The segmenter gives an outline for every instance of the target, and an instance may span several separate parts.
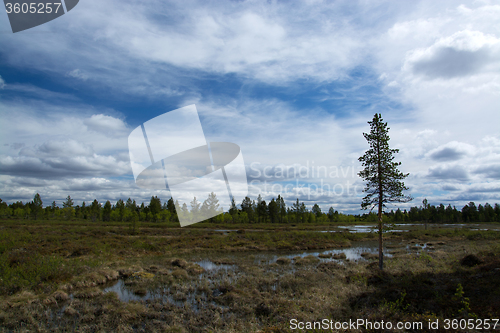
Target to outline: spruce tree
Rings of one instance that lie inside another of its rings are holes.
[[[382,216],[383,210],[387,203],[392,202],[407,202],[412,200],[411,196],[404,196],[403,191],[408,189],[402,180],[406,178],[409,174],[404,174],[397,169],[401,162],[394,162],[394,154],[398,153],[399,149],[389,149],[389,142],[390,139],[388,133],[389,127],[383,121],[381,114],[375,114],[373,120],[368,122],[371,128],[370,133],[363,133],[363,135],[368,142],[370,147],[359,160],[365,168],[357,174],[367,182],[364,192],[368,194],[363,199],[361,205],[362,209],[371,209],[378,207],[379,248],[379,268],[383,270],[383,240],[382,236],[383,226]]]

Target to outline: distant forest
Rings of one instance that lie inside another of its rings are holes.
[[[62,208],[58,207],[55,201],[44,207],[42,197],[37,193],[32,201],[25,204],[19,201],[8,205],[0,199],[0,217],[6,219],[23,219],[64,220],[81,219],[93,221],[154,222],[178,222],[176,206],[183,210],[188,210],[186,203],[181,207],[171,198],[162,204],[160,199],[154,195],[148,204],[143,203],[139,205],[129,197],[126,201],[120,200],[113,204],[109,200],[102,204],[95,200],[88,205],[85,201],[80,205],[75,205],[73,200],[69,195],[65,200]],[[259,196],[256,201],[246,197],[238,207],[234,201],[229,211],[210,219],[210,222],[221,223],[317,223],[340,222],[377,222],[377,215],[372,212],[359,215],[351,215],[340,213],[331,206],[327,212],[322,211],[318,204],[314,204],[310,210],[298,199],[290,206],[286,205],[284,200],[280,195],[267,202]],[[455,223],[460,222],[470,223],[475,222],[500,222],[500,206],[497,202],[494,206],[487,203],[476,206],[475,202],[470,202],[459,210],[454,206],[441,204],[437,206],[429,205],[425,199],[422,206],[415,206],[407,210],[394,210],[384,213],[384,223],[401,222]],[[203,204],[199,203],[195,199],[191,209],[208,209],[208,204],[214,209],[219,209],[218,200],[206,200]]]

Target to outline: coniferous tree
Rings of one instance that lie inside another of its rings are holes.
[[[280,223],[284,223],[283,222],[287,212],[286,209],[286,205],[283,198],[279,194],[278,197],[276,201],[278,207],[279,221]]]
[[[294,214],[295,215],[295,219],[296,223],[300,223],[301,217],[301,206],[298,198],[297,198],[295,203],[292,204],[292,211]]]
[[[241,204],[241,207],[242,211],[246,213],[248,217],[249,221],[249,222],[253,222],[253,206],[252,201],[248,196],[244,198]]]
[[[306,223],[309,222],[308,215],[308,211],[306,207],[304,202],[303,201],[300,205],[299,210],[299,215],[302,221],[302,223]]]
[[[158,214],[160,213],[162,208],[161,203],[161,199],[156,196],[152,196],[150,202],[149,207],[149,211],[151,215],[152,221],[157,221],[159,216]]]
[[[35,218],[36,221],[37,219],[43,208],[43,203],[39,194],[40,193],[36,193],[33,200],[32,208],[32,212]]]
[[[437,208],[437,222],[443,222],[445,219],[445,206],[441,203]]]
[[[262,210],[260,206],[261,206],[262,198],[260,194],[259,194],[257,198],[256,206],[257,222],[260,223],[261,221],[261,210]]]
[[[394,216],[394,221],[399,222],[403,221],[403,214],[399,208],[398,208],[395,213]]]
[[[90,207],[90,215],[92,222],[95,222],[100,216],[101,206],[98,202],[96,198],[92,203]]]
[[[173,221],[177,221],[178,219],[177,217],[177,213],[174,201],[172,197],[168,200],[167,204],[167,208],[171,215],[171,220]]]
[[[478,218],[478,211],[476,206],[474,202],[470,202],[462,208],[462,218],[464,222],[477,222]]]
[[[128,209],[133,212],[137,211],[137,206],[136,201],[131,199],[132,198],[128,198],[125,205],[127,209]]]
[[[496,218],[496,220],[494,221],[500,222],[500,205],[497,203],[495,203],[494,207],[494,211]]]
[[[314,213],[317,218],[321,217],[322,213],[321,209],[317,203],[316,202],[312,208],[311,212]]]
[[[424,219],[425,227],[426,231],[427,229],[427,225],[430,213],[430,206],[426,198],[424,198],[423,202],[422,200],[423,207],[421,211],[423,219]]]
[[[407,202],[413,199],[403,194],[403,190],[408,190],[403,181],[409,174],[404,174],[397,169],[401,162],[394,162],[394,154],[398,153],[399,149],[389,149],[389,142],[390,139],[388,133],[389,128],[382,118],[380,114],[375,114],[373,120],[368,122],[371,128],[370,133],[363,133],[363,135],[370,145],[370,149],[365,152],[359,159],[364,169],[357,174],[367,182],[364,192],[368,194],[363,199],[361,205],[362,209],[378,207],[379,247],[379,268],[383,269],[382,231],[383,227],[382,214],[387,202]]]
[[[258,218],[258,222],[265,222],[267,213],[267,205],[265,201],[266,200],[263,200],[260,194],[258,195],[256,206],[256,211]]]
[[[452,222],[457,220],[459,218],[457,215],[457,211],[455,206],[451,207],[451,205],[449,205],[450,208],[447,207],[446,210],[445,210],[448,221]]]
[[[58,212],[59,208],[56,203],[57,202],[53,201],[50,207],[51,207],[52,218],[55,218],[56,216],[56,209]]]
[[[70,196],[69,194],[68,197],[67,197],[65,202],[63,202],[63,208],[66,208],[73,207],[74,202]]]
[[[238,209],[235,202],[234,197],[232,197],[231,200],[231,206],[229,210],[229,214],[231,215],[233,223],[236,223],[238,218]]]
[[[221,209],[219,207],[219,201],[215,193],[211,192],[208,196],[208,197],[203,203],[201,211],[202,213],[202,217],[206,217],[210,216],[210,222],[214,222],[214,216],[219,213],[221,213]]]
[[[118,217],[119,221],[123,221],[123,219],[125,211],[125,204],[122,199],[119,199],[116,204],[115,207],[115,208],[118,212]]]
[[[486,203],[484,207],[485,213],[485,221],[488,222],[492,222],[496,220],[495,215],[495,213],[493,207],[488,203]]]
[[[469,202],[469,210],[470,218],[471,222],[477,222],[478,220],[478,210],[474,202]]]
[[[424,198],[424,200],[422,202],[423,206],[422,210],[422,214],[423,218],[426,223],[428,222],[430,210],[430,206],[426,198]]]
[[[104,205],[102,213],[102,220],[105,221],[110,221],[111,217],[111,208],[112,210],[111,204],[109,200],[108,199]]]
[[[278,209],[278,205],[274,198],[269,202],[268,208],[270,220],[271,223],[275,223],[278,222],[278,216],[279,214]]]
[[[83,219],[87,219],[88,206],[87,208],[85,200],[83,203],[82,201],[81,212],[81,216]]]
[[[330,207],[327,215],[330,222],[334,222],[335,220],[335,213],[337,213],[337,211],[335,211],[333,207]]]
[[[73,199],[72,199],[69,194],[68,197],[66,199],[63,203],[63,213],[65,218],[68,219],[74,217],[75,213],[75,211],[73,207],[74,203]]]
[[[186,217],[188,213],[189,215],[189,210],[186,203],[183,203],[183,205],[181,209],[182,213],[185,214]]]
[[[201,203],[199,202],[198,201],[196,197],[195,196],[191,202],[190,201],[191,211],[191,215],[193,219],[193,220],[198,218],[199,212],[200,214],[200,209]]]

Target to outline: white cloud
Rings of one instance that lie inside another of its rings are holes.
[[[440,161],[451,161],[458,160],[466,156],[470,156],[474,154],[475,147],[469,144],[453,141],[446,144],[433,149],[426,154],[433,160]]]
[[[83,144],[70,139],[69,141],[48,141],[40,145],[22,148],[17,156],[8,156],[0,155],[0,164],[3,174],[23,176],[48,179],[74,177],[86,175],[88,176],[95,175],[117,176],[127,174],[131,171],[129,162],[120,161],[113,156],[107,155],[99,155],[94,152],[92,148]]]
[[[68,194],[75,200],[75,204],[80,204],[83,200],[88,204],[95,199],[102,203],[109,199],[113,204],[119,199],[125,200],[129,197],[136,200],[139,204],[142,202],[148,203],[152,195],[156,195],[161,198],[162,202],[166,202],[170,197],[169,193],[164,191],[145,191],[136,187],[133,180],[119,180],[115,179],[111,180],[106,177],[86,177],[82,178],[78,177],[61,179],[49,179],[4,175],[0,175],[0,198],[5,201],[9,202],[22,201],[24,202],[32,200],[36,193],[40,193],[44,206],[48,206],[54,200],[60,206]]]
[[[500,18],[500,6],[492,6],[478,2],[472,2],[456,7],[450,7],[450,3],[442,2],[431,10],[430,2],[423,1],[419,3],[419,10],[401,17],[378,39],[377,68],[386,74],[381,80],[389,87],[384,91],[390,96],[411,107],[410,115],[411,119],[410,132],[427,129],[438,133],[432,139],[411,137],[401,138],[407,152],[423,157],[436,152],[440,148],[456,149],[443,146],[453,141],[472,144],[478,148],[481,140],[488,135],[496,135],[500,115],[496,106],[500,104],[500,86],[498,79],[500,72],[500,29],[497,23]]]
[[[67,73],[68,76],[79,79],[85,81],[89,78],[89,76],[79,69],[75,69]]]
[[[234,8],[234,12],[220,11],[215,8],[193,8],[188,12],[183,13],[186,18],[184,24],[190,24],[185,29],[171,30],[165,33],[164,26],[152,20],[137,21],[137,17],[133,18],[134,24],[129,24],[129,20],[122,22],[114,22],[105,28],[113,33],[112,41],[136,57],[187,68],[192,68],[221,73],[238,73],[265,81],[278,82],[304,77],[316,76],[322,79],[332,79],[344,72],[344,68],[354,64],[354,59],[359,58],[359,41],[339,32],[337,25],[325,26],[322,34],[304,34],[295,23],[283,11],[292,9],[287,6],[252,7],[247,5],[240,8]],[[303,18],[307,23],[321,18],[308,16],[308,12],[302,12]]]
[[[0,77],[0,89],[3,89],[5,86],[5,82],[1,76]]]
[[[63,107],[41,103],[34,108],[31,103],[17,101],[9,103],[0,103],[3,139],[4,145],[0,146],[0,163],[3,175],[19,176],[44,179],[70,178],[88,176],[121,176],[129,174],[131,170],[128,158],[127,141],[128,132],[126,124],[120,119],[102,114],[87,116],[87,111],[82,107]],[[53,111],[49,113],[44,113],[45,107]]]
[[[60,105],[56,104],[60,99],[31,103],[29,99],[6,102],[0,101],[0,114],[3,138],[3,142],[10,145],[16,143],[28,146],[40,145],[46,142],[64,142],[72,140],[93,147],[97,153],[103,153],[114,152],[127,149],[127,138],[129,129],[123,121],[113,116],[101,114],[91,115],[97,110],[85,105],[66,104]],[[10,146],[0,146],[0,154],[7,153]],[[117,114],[117,111],[104,109],[100,111],[110,114]]]
[[[473,31],[466,30],[457,32],[450,36],[440,39],[430,47],[417,49],[410,51],[407,56],[403,69],[410,72],[415,75],[429,79],[440,78],[447,79],[475,75],[485,71],[489,73],[500,70],[500,40],[491,35],[486,35],[479,31]]]
[[[123,135],[124,132],[128,131],[127,125],[120,119],[102,114],[97,114],[90,117],[82,122],[90,129],[95,131],[100,132],[107,136]]]
[[[467,170],[463,166],[459,165],[451,165],[449,166],[439,166],[429,169],[429,173],[427,177],[440,179],[444,180],[448,179],[456,181],[464,181],[469,180],[469,176]]]
[[[119,80],[120,71],[134,72],[133,68],[146,65],[141,61],[151,61],[160,66],[166,65],[219,73],[234,73],[271,82],[281,82],[301,78],[315,77],[320,80],[331,80],[343,75],[365,55],[363,48],[365,31],[359,29],[349,20],[341,17],[347,10],[340,4],[309,4],[298,1],[293,7],[288,4],[250,2],[230,3],[211,3],[197,2],[185,3],[150,1],[148,5],[115,1],[90,1],[87,5],[72,13],[72,25],[64,27],[68,34],[62,34],[57,43],[45,43],[29,35],[22,37],[26,44],[20,49],[10,38],[4,42],[13,46],[13,54],[37,52],[46,56],[29,64],[22,57],[12,56],[8,59],[18,65],[35,67],[41,69],[63,70],[64,74],[82,79],[92,78],[94,82],[110,81],[106,73],[112,72],[116,83],[133,86],[145,78],[140,74],[132,80]],[[92,46],[73,43],[80,38],[93,41]],[[62,22],[55,22],[49,27],[60,30]]]

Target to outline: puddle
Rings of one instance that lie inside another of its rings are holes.
[[[350,232],[357,233],[369,233],[373,231],[375,231],[375,226],[363,225],[352,225],[350,226],[338,226],[338,228],[343,229]]]
[[[121,279],[103,288],[103,293],[107,293],[112,292],[116,293],[119,299],[124,302],[137,301],[159,301],[172,304],[177,307],[188,307],[197,313],[201,308],[210,307],[226,308],[224,306],[208,300],[207,291],[215,298],[222,293],[217,289],[223,282],[232,284],[243,274],[236,272],[238,265],[222,264],[217,264],[208,259],[205,259],[194,262],[206,270],[197,278],[179,284],[165,285],[154,290],[149,290],[143,295],[138,295],[133,292],[131,287],[126,284],[127,279],[123,280]]]
[[[159,301],[164,303],[168,303],[180,308],[189,308],[196,313],[202,309],[207,307],[223,309],[227,307],[219,304],[214,301],[209,301],[207,294],[205,290],[206,287],[201,288],[200,281],[193,281],[189,282],[185,285],[166,286],[158,288],[153,292],[149,291],[143,296],[136,295],[128,289],[123,280],[119,280],[112,285],[103,289],[103,293],[111,292],[115,292],[120,300],[123,302],[138,301]],[[210,284],[212,288],[210,292],[215,297],[222,293],[216,288],[214,284]]]
[[[318,232],[342,232],[361,233],[365,233],[378,232],[378,226],[374,225],[375,226],[365,225],[354,225],[350,226],[336,226],[337,230],[322,230]],[[407,232],[410,230],[395,229],[391,229],[393,230],[386,230],[382,231],[385,233],[392,232]]]
[[[103,293],[114,292],[117,294],[119,299],[125,302],[146,300],[151,298],[151,295],[149,291],[145,295],[141,296],[134,294],[132,291],[128,290],[128,289],[123,280],[120,279],[111,286],[107,287],[103,289]]]
[[[255,263],[259,264],[269,264],[276,263],[278,258],[286,258],[291,259],[298,257],[315,256],[322,262],[327,262],[332,261],[342,263],[347,259],[354,262],[361,261],[366,262],[367,260],[360,255],[364,253],[378,254],[378,241],[365,241],[363,242],[353,242],[351,247],[339,249],[333,249],[321,251],[315,250],[296,252],[270,253],[264,253],[255,255]],[[340,254],[345,253],[346,259],[320,258],[319,255],[331,255]],[[384,245],[384,257],[392,257],[392,255]],[[389,242],[385,245],[391,244]]]
[[[432,246],[428,246],[428,244],[426,243],[409,243],[404,247],[408,253],[413,253],[411,252],[417,251],[417,253],[421,252],[423,250],[430,251],[434,250],[434,247]]]
[[[208,259],[204,259],[204,260],[194,262],[197,264],[207,271],[212,272],[221,270],[225,270],[226,272],[229,270],[234,270],[236,269],[236,265],[221,264],[217,264]]]

